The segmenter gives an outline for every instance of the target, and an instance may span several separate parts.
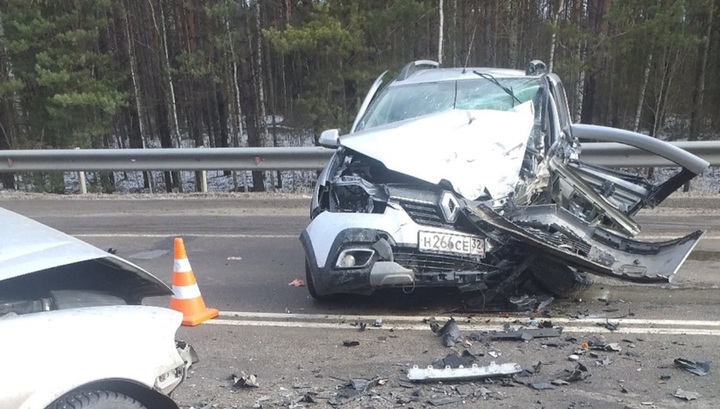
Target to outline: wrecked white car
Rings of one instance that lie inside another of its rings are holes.
[[[10,409],[110,408],[155,409],[178,409],[168,395],[184,380],[189,367],[197,358],[191,346],[174,338],[182,320],[182,314],[173,310],[140,305],[143,298],[151,296],[164,296],[172,294],[168,286],[146,271],[118,257],[16,213],[0,208],[0,349],[3,355],[0,377],[0,407]]]
[[[311,204],[311,222],[300,237],[306,256],[306,280],[311,296],[320,299],[336,293],[369,293],[380,287],[454,286],[463,291],[483,290],[487,301],[499,295],[507,296],[530,278],[555,295],[568,296],[592,284],[587,272],[641,282],[670,281],[702,235],[702,230],[668,242],[645,242],[634,239],[641,227],[631,218],[641,209],[657,205],[683,184],[705,170],[709,163],[672,145],[643,135],[609,127],[571,124],[565,92],[558,76],[547,72],[542,61],[532,61],[526,71],[480,68],[441,68],[433,61],[418,61],[407,65],[394,80],[383,86],[382,74],[371,88],[348,135],[340,136],[338,129],[322,132],[320,144],[338,149],[319,177]],[[580,139],[628,144],[676,162],[679,171],[667,180],[656,184],[636,175],[579,161]]]

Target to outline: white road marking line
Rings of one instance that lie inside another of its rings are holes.
[[[230,318],[287,321],[285,320],[343,322],[347,325],[352,322],[361,322],[371,323],[378,318],[382,318],[384,323],[419,323],[432,316],[416,316],[358,315],[345,315],[282,313],[220,311],[220,316]],[[642,319],[615,318],[588,318],[578,319],[557,317],[548,319],[554,323],[571,325],[604,323],[608,321],[612,323],[618,323],[622,326],[683,326],[720,327],[720,321],[690,320]],[[519,317],[510,317],[506,318],[478,315],[472,314],[472,323],[467,323],[466,319],[461,315],[454,316],[459,325],[478,325],[489,324],[500,325],[517,321]],[[434,316],[435,320],[443,322],[451,318],[450,317]]]
[[[256,238],[260,239],[273,238],[288,238],[297,239],[299,234],[292,235],[284,234],[215,234],[193,233],[171,234],[139,233],[118,233],[114,234],[104,233],[84,233],[80,234],[73,234],[74,237],[95,238],[157,238],[180,237],[216,238]]]
[[[229,320],[224,319],[214,319],[203,322],[205,324],[235,326],[270,327],[293,328],[320,329],[349,330],[356,331],[358,330],[347,323],[298,322],[286,321]],[[612,333],[623,334],[649,334],[672,335],[695,335],[720,336],[720,330],[707,329],[669,328],[641,328],[621,327]],[[387,330],[391,329],[395,330],[430,331],[427,325],[384,325],[378,329],[370,326],[366,327],[371,330]],[[596,326],[584,327],[569,327],[564,328],[563,333],[609,333],[607,329]],[[459,325],[460,329],[466,331],[476,331],[498,329],[500,327],[485,325]]]
[[[185,237],[212,238],[288,238],[297,239],[300,234],[228,234],[206,233],[161,234],[157,233],[81,233],[72,235],[76,237],[101,238],[163,238],[180,236]],[[663,234],[645,235],[641,235],[636,238],[640,240],[664,240],[681,237],[686,233],[661,233]],[[720,239],[720,233],[707,233],[702,236],[701,240],[716,240]]]

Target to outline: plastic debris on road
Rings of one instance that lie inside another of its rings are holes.
[[[462,367],[470,367],[477,359],[473,354],[466,350],[463,350],[461,354],[459,355],[453,353],[448,355],[440,361],[436,363],[436,366],[445,367],[455,368]]]
[[[287,284],[290,286],[299,287],[303,287],[306,285],[304,280],[299,279],[295,279],[291,282]]]
[[[413,381],[438,381],[442,380],[449,381],[473,380],[499,376],[505,376],[515,374],[521,372],[522,368],[519,364],[515,363],[496,364],[495,362],[491,362],[488,366],[478,366],[473,364],[471,367],[466,367],[453,368],[447,367],[442,369],[438,369],[431,366],[426,368],[422,368],[415,366],[408,371],[407,378]]]
[[[439,325],[433,320],[431,320],[430,325],[431,330],[441,336],[443,345],[447,347],[452,347],[462,340],[462,335],[457,324],[454,318],[450,318],[442,327],[438,329]]]
[[[710,370],[710,361],[693,361],[681,358],[678,358],[673,361],[677,366],[687,371],[699,376],[704,376],[708,374]]]
[[[686,391],[680,388],[678,388],[673,394],[674,397],[688,401],[695,400],[702,396],[699,393],[695,392]]]
[[[239,388],[256,388],[260,386],[257,380],[257,376],[253,374],[247,374],[242,371],[240,376],[234,374],[230,377],[233,381],[233,386]]]

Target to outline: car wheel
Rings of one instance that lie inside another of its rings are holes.
[[[594,282],[590,276],[584,272],[579,272],[569,267],[557,262],[548,259],[544,259],[533,266],[530,270],[535,281],[544,289],[561,298],[569,298],[580,294],[592,286]]]
[[[49,409],[148,409],[145,405],[126,395],[110,391],[97,390],[93,391],[80,391],[71,393],[64,396],[57,400]]]

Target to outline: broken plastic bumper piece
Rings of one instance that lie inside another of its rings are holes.
[[[521,372],[522,368],[519,364],[515,363],[496,364],[495,362],[491,362],[488,366],[478,366],[474,364],[470,367],[464,367],[452,368],[448,366],[444,368],[439,369],[429,366],[426,368],[421,368],[415,366],[409,370],[407,376],[409,380],[418,382],[421,381],[431,381],[452,380],[456,381],[463,380],[473,380],[499,376],[506,376]]]

